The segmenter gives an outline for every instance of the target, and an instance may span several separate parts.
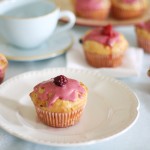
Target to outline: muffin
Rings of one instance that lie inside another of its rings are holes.
[[[111,0],[112,4],[112,9],[111,7],[112,15],[112,16],[118,19],[131,19],[139,17],[143,15],[147,9],[148,4],[147,0]]]
[[[147,74],[150,78],[150,68],[147,72]]]
[[[86,86],[83,83],[73,79],[65,77],[64,75],[60,75],[58,76],[50,79],[46,81],[44,81],[36,85],[33,90],[30,94],[31,99],[35,107],[37,114],[38,118],[45,124],[52,127],[61,128],[68,127],[74,125],[79,122],[80,119],[87,101],[87,94],[88,90]]]
[[[4,79],[6,70],[8,65],[8,62],[6,58],[3,54],[0,54],[0,83],[2,83]]]
[[[74,4],[74,10],[77,16],[83,18],[92,19],[99,20],[103,20],[107,18],[109,14],[110,8],[111,4],[110,6],[110,1],[108,0],[74,0],[73,6]]]
[[[146,53],[150,53],[150,21],[148,21],[146,22],[140,23],[136,25],[135,26],[136,35],[137,39],[138,46],[143,48]]]
[[[116,67],[122,64],[122,59],[124,56],[124,54],[128,46],[128,43],[122,34],[115,31],[113,29],[111,25],[106,25],[108,26],[102,26],[98,28],[96,28],[86,33],[84,37],[80,40],[80,43],[82,43],[83,48],[86,60],[87,60],[88,64],[92,66],[97,68],[104,67]]]

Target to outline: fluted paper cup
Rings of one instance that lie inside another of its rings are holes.
[[[91,53],[86,51],[83,52],[85,52],[85,56],[87,61],[89,64],[90,65],[97,68],[104,67],[116,67],[120,65],[121,65],[122,61],[123,54],[118,54],[114,55],[116,54],[110,55],[105,55],[107,56],[103,55],[100,55],[95,53]]]
[[[81,108],[77,110],[67,113],[59,113],[47,111],[35,106],[38,117],[43,123],[49,126],[59,128],[63,128],[68,127],[74,125],[79,122],[80,119],[83,112],[83,108]]]

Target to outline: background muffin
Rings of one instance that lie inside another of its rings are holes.
[[[46,81],[42,82],[35,86],[33,91],[29,94],[35,106],[37,114],[40,120],[44,123],[49,126],[56,127],[66,127],[71,126],[79,122],[81,115],[86,104],[87,98],[87,88],[84,84],[73,79],[67,78],[65,76],[61,75]]]
[[[116,67],[120,65],[121,65],[123,56],[124,56],[125,50],[126,50],[128,46],[128,42],[126,40],[123,35],[113,30],[112,26],[111,25],[107,25],[107,26],[96,28],[86,33],[84,37],[81,40],[86,59],[89,64],[90,65],[97,68],[102,67]]]
[[[8,62],[6,58],[3,54],[0,54],[0,83],[2,83],[4,79],[6,70],[8,65]]]
[[[150,21],[146,21],[148,22],[143,23],[145,22],[141,23],[140,23],[136,25],[135,24],[135,29],[137,37],[137,40],[138,46],[143,48],[145,52],[150,53]]]
[[[110,9],[110,1],[108,0],[73,0],[74,9],[77,16],[84,18],[91,19],[102,20],[108,17]]]
[[[112,4],[112,8],[111,9],[113,17],[117,18],[118,19],[130,19],[138,17],[143,15],[147,9],[148,4],[147,0],[111,0]]]
[[[148,69],[147,74],[150,78],[150,69]]]

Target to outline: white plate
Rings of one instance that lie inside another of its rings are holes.
[[[40,46],[35,48],[29,49],[24,49],[13,46],[9,44],[1,37],[0,38],[0,53],[2,53],[8,58],[6,59],[17,61],[34,61],[46,59],[55,57],[65,53],[73,44],[73,36],[68,32],[63,32],[60,34],[54,34],[44,43]]]
[[[139,106],[138,100],[135,94],[124,84],[119,81],[112,78],[106,77],[94,72],[90,71],[84,71],[74,69],[58,68],[54,68],[48,70],[28,72],[17,76],[10,79],[3,83],[0,87],[0,126],[8,132],[13,135],[23,139],[37,143],[48,145],[57,146],[72,146],[90,144],[110,139],[126,131],[134,124],[137,119]],[[67,128],[55,128],[49,127],[43,124],[38,120],[35,112],[34,107],[29,97],[29,93],[31,92],[33,87],[38,83],[42,81],[53,77],[60,74],[64,74],[68,77],[74,78],[81,81],[87,85],[89,89],[88,102],[83,115],[80,121],[77,125]]]

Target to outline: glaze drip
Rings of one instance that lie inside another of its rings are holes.
[[[85,92],[85,89],[79,84],[81,83],[76,80],[67,78],[68,80],[67,84],[65,84],[65,85],[61,87],[62,86],[57,86],[54,82],[53,83],[54,79],[51,79],[47,81],[45,81],[39,84],[34,87],[34,90],[37,94],[39,100],[43,100],[48,101],[48,107],[50,107],[57,99],[61,99],[71,101],[76,101],[76,100],[78,97],[81,98]],[[43,90],[43,92],[39,92],[39,89]]]
[[[96,41],[105,45],[108,46],[112,47],[115,43],[119,41],[119,33],[118,33],[115,31],[113,29],[111,25],[107,25],[107,26],[97,28],[93,30],[89,33],[83,38],[83,42],[87,41],[88,40]]]

